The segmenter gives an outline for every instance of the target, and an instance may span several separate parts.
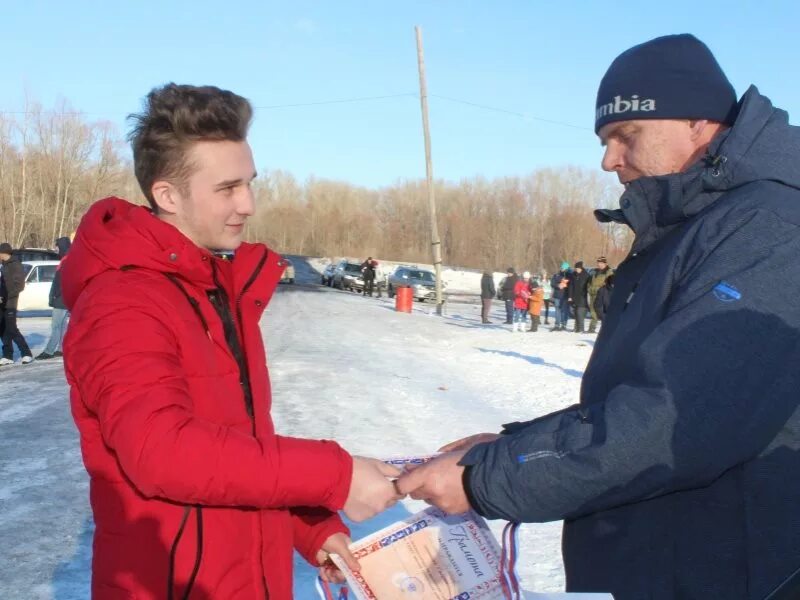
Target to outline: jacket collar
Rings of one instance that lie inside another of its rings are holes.
[[[696,214],[715,201],[721,193],[706,191],[704,187],[704,176],[714,158],[708,155],[685,172],[665,176],[641,178],[631,182],[621,197],[619,209],[599,209],[594,211],[595,216],[599,222],[615,222],[629,225],[636,235],[631,252],[640,252],[678,225]]]

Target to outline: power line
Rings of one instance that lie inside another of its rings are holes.
[[[532,120],[588,131],[594,131],[590,128],[565,122],[532,116],[527,114],[473,102],[435,94],[430,94],[431,97],[435,97],[444,100],[495,112],[511,115],[522,118],[526,120]]]
[[[410,93],[344,98],[307,102],[254,106],[258,110],[272,110],[365,102],[377,101],[407,97],[419,98],[418,93]],[[484,110],[508,115],[520,118],[524,120],[542,122],[585,131],[593,131],[591,128],[577,125],[571,123],[534,116],[524,113],[452,97],[436,94],[428,94],[431,97]],[[0,110],[0,115],[19,115],[46,114],[68,116],[102,116],[109,117],[109,113],[93,113],[82,111],[60,111],[56,110],[18,111]]]
[[[276,109],[325,105],[372,101],[396,98],[405,97],[419,97],[414,93],[404,93],[400,94],[386,95],[380,96],[362,97],[328,100],[302,103],[262,106],[253,107],[260,110],[267,109]]]

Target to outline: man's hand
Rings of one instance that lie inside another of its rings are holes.
[[[459,461],[467,451],[448,452],[430,462],[409,470],[397,480],[398,491],[402,494],[408,494],[415,499],[421,499],[439,508],[449,514],[460,514],[466,512],[470,507],[463,487],[462,478],[464,467],[458,465]]]
[[[447,444],[439,449],[438,452],[442,452],[465,451],[480,443],[491,442],[502,437],[500,434],[490,433],[481,433],[468,436]]]
[[[330,554],[336,554],[342,558],[349,568],[353,571],[360,571],[360,565],[348,548],[351,542],[349,537],[343,533],[339,532],[334,534],[328,538],[317,553],[316,558],[319,565],[319,575],[325,582],[339,584],[344,583],[346,579],[343,573],[330,558]]]
[[[389,479],[399,477],[401,470],[376,459],[353,456],[353,474],[349,493],[343,509],[348,518],[356,522],[364,521],[394,505],[402,496],[398,494],[394,482]]]

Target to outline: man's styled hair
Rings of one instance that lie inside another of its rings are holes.
[[[194,168],[187,157],[192,144],[201,141],[245,141],[252,117],[252,106],[248,100],[231,92],[211,86],[194,86],[170,83],[152,90],[147,96],[143,112],[128,117],[135,124],[128,136],[133,152],[135,175],[144,194],[154,211],[158,209],[152,194],[152,184],[158,180],[169,181],[185,191],[186,182]]]

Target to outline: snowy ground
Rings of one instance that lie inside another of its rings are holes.
[[[450,303],[443,318],[437,317],[429,304],[415,304],[413,315],[394,313],[392,301],[371,299],[309,283],[318,277],[310,264],[295,260],[299,285],[280,287],[262,321],[273,382],[274,416],[278,430],[285,434],[336,439],[353,453],[378,457],[431,452],[445,442],[479,431],[497,431],[502,423],[547,413],[576,401],[582,373],[591,351],[593,336],[548,332],[511,334],[506,325],[481,325],[478,304]],[[60,360],[0,369],[0,598],[73,600],[89,598],[92,523],[88,502],[88,485],[68,404],[67,391]],[[522,526],[520,570],[526,588],[537,591],[563,591],[559,523]],[[409,500],[380,516],[352,528],[356,539],[424,506]],[[49,318],[21,318],[21,327],[36,354],[44,347],[49,330]],[[300,600],[315,599],[312,570],[298,559],[294,595]],[[501,302],[495,302],[494,323],[503,321]]]

